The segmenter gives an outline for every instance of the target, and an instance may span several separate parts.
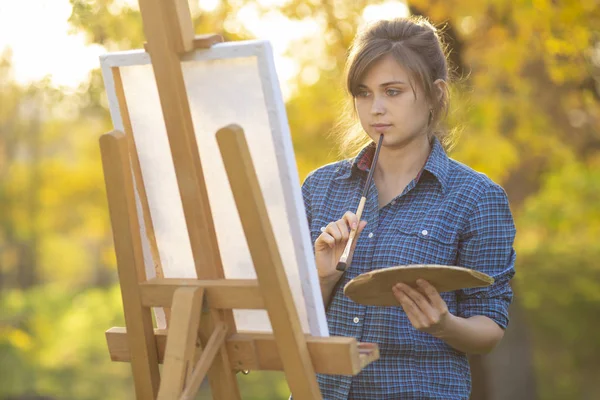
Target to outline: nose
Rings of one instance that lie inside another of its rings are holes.
[[[385,113],[384,99],[380,96],[375,95],[374,97],[373,95],[373,101],[371,107],[371,114],[374,115],[381,115]]]

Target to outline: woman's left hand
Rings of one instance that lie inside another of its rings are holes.
[[[418,290],[402,283],[398,283],[392,288],[394,296],[398,301],[407,315],[413,326],[418,330],[429,333],[437,337],[442,337],[446,326],[448,322],[453,316],[449,313],[447,305],[438,292],[430,283],[422,279],[417,280]]]

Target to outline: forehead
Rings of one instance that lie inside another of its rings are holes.
[[[373,86],[377,86],[383,83],[399,81],[409,84],[410,80],[410,75],[407,69],[397,62],[391,55],[387,55],[370,66],[362,78],[360,84],[370,87]]]

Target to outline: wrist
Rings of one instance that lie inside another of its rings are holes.
[[[442,321],[439,328],[433,335],[439,339],[445,340],[453,337],[456,331],[456,327],[459,322],[460,317],[458,317],[448,312]]]
[[[319,275],[319,280],[321,285],[328,286],[334,286],[339,280],[343,274],[343,272],[338,271],[334,271],[336,272],[323,276]]]

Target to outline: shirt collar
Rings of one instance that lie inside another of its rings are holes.
[[[444,192],[445,192],[448,186],[448,180],[450,165],[450,161],[442,145],[439,141],[437,137],[434,136],[432,150],[424,169],[433,175],[438,181]]]
[[[432,149],[423,170],[419,173],[418,178],[421,177],[423,171],[427,171],[435,177],[444,191],[446,190],[449,170],[449,159],[446,153],[438,139],[435,136],[432,141]],[[376,146],[373,142],[363,148],[354,159],[349,159],[340,169],[340,175],[336,179],[348,179],[353,175],[359,173],[359,171],[368,172],[373,158]]]

